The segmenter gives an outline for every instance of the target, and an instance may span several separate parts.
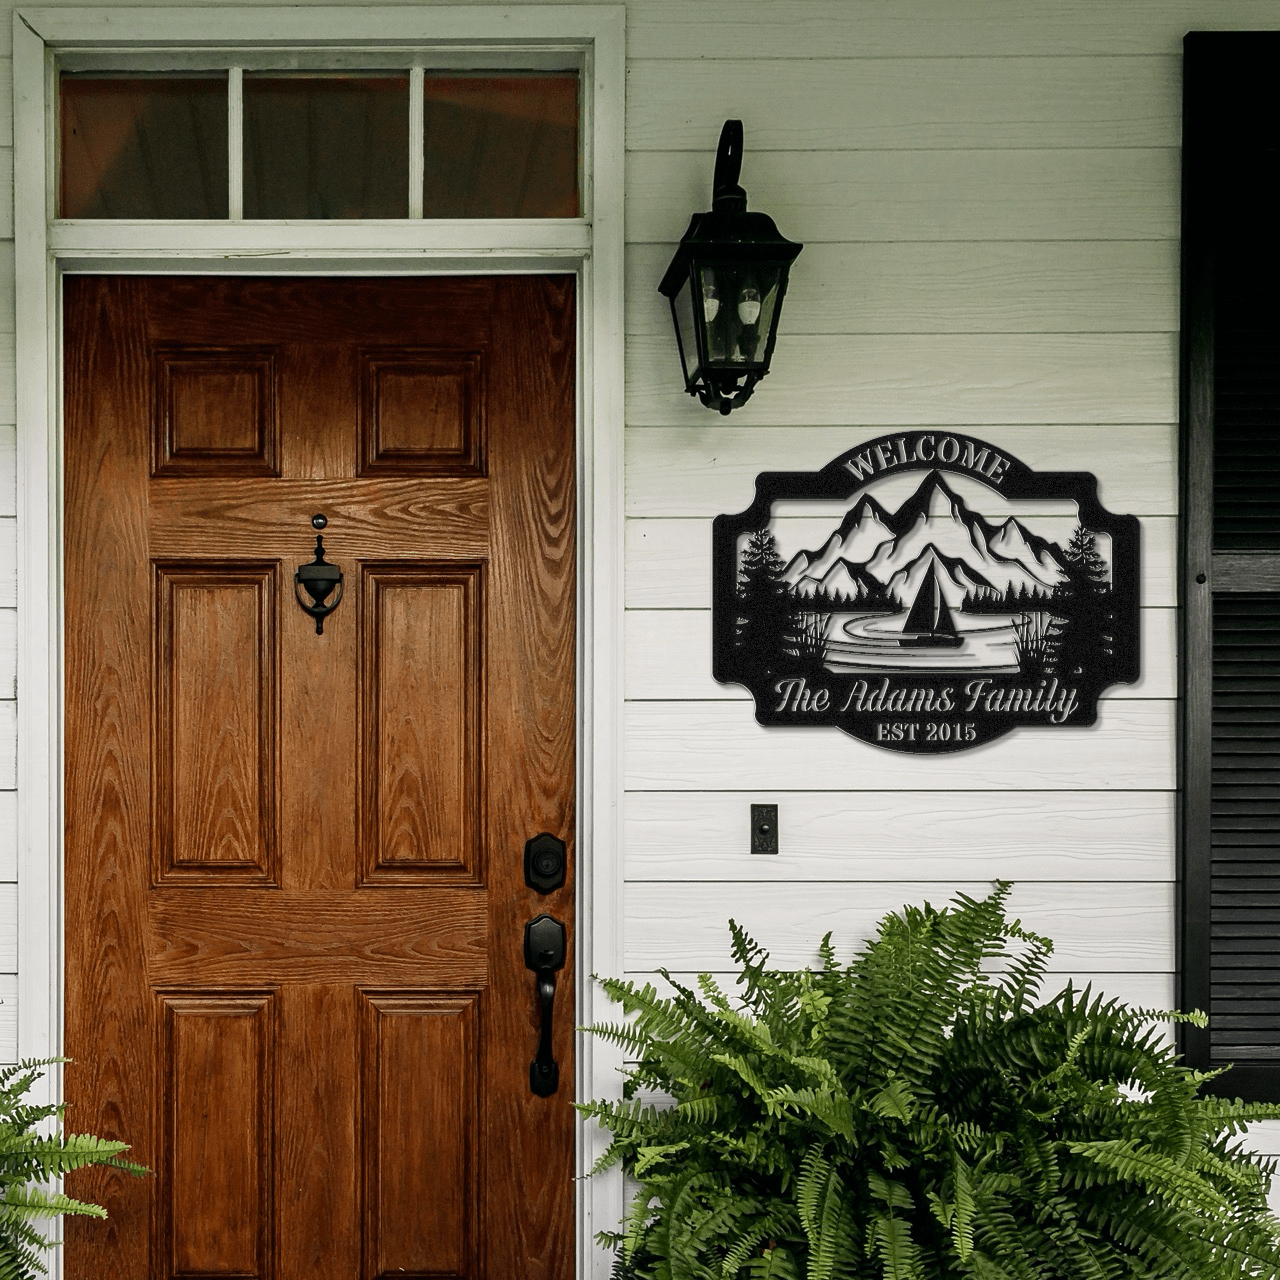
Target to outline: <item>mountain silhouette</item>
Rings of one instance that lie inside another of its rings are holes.
[[[913,599],[929,565],[933,563],[941,592],[951,607],[958,607],[969,592],[978,589],[1046,597],[1065,576],[1061,549],[1011,517],[997,526],[969,507],[936,469],[931,471],[895,511],[888,511],[870,495],[862,494],[820,550],[796,552],[784,571],[784,581],[800,595],[810,596],[820,591],[830,594],[838,581],[840,594],[851,594],[856,599],[876,594],[877,585],[902,602]]]
[[[800,579],[796,586],[797,594],[808,597],[821,593],[832,599],[846,598],[855,601],[881,595],[883,590],[882,584],[868,573],[864,566],[838,558],[820,579],[811,576]]]

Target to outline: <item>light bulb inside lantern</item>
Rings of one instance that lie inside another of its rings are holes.
[[[704,281],[702,295],[705,321],[709,324],[715,320],[720,308],[720,300],[717,286],[709,281]]]
[[[737,306],[738,317],[742,325],[753,326],[758,322],[761,310],[761,302],[759,290],[752,286],[745,286],[740,293]]]

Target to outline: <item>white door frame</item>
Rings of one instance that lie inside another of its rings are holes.
[[[587,1023],[600,1003],[589,974],[621,974],[621,705],[622,586],[624,5],[553,6],[23,9],[14,13],[14,161],[16,309],[18,653],[17,657],[18,945],[18,1044],[20,1057],[46,1057],[61,1051],[63,1019],[63,644],[61,360],[60,280],[66,271],[415,274],[570,271],[578,277],[578,1014]],[[60,58],[78,65],[188,65],[216,50],[261,55],[284,49],[329,54],[418,51],[446,65],[546,65],[565,58],[582,68],[585,215],[579,219],[361,222],[56,221],[56,69]],[[593,1245],[594,1232],[617,1225],[624,1197],[617,1173],[577,1182],[577,1275],[607,1277],[611,1258]],[[578,1035],[577,1097],[617,1094],[616,1055],[592,1039]],[[582,1175],[602,1148],[602,1136],[578,1120],[577,1163]],[[60,1078],[49,1073],[46,1098],[60,1097]],[[55,1251],[49,1263],[57,1280],[61,1263]]]

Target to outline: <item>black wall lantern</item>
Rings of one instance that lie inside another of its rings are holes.
[[[743,149],[743,126],[740,120],[727,120],[722,129],[715,166],[712,211],[694,215],[658,288],[670,300],[687,391],[724,415],[745,403],[769,369],[791,264],[804,246],[784,239],[768,214],[746,212],[746,193],[738,183]]]

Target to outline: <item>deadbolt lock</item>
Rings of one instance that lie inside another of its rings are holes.
[[[543,895],[552,892],[564,886],[566,875],[566,844],[550,833],[542,833],[526,841],[525,850],[524,870],[526,885]]]

